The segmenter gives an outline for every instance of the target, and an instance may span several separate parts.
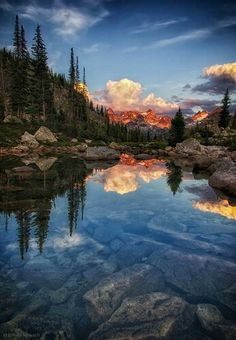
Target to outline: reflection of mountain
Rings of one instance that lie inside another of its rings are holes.
[[[217,202],[205,201],[201,201],[195,202],[193,203],[193,207],[202,211],[207,212],[215,213],[225,217],[229,219],[233,219],[236,220],[236,206],[231,206],[226,198],[225,200],[215,201]]]
[[[121,195],[131,192],[133,192],[137,190],[139,186],[139,180],[142,180],[148,183],[153,180],[159,179],[162,176],[166,174],[166,169],[165,164],[163,161],[155,159],[138,161],[131,156],[127,155],[122,155],[121,160],[118,164],[109,169],[103,170],[95,174],[93,178],[96,181],[102,183],[106,192],[113,191]]]
[[[87,169],[82,161],[68,157],[65,159],[60,159],[56,162],[56,158],[42,159],[40,161],[41,168],[36,162],[28,161],[37,165],[35,167],[31,165],[34,171],[25,173],[19,172],[20,167],[15,167],[22,165],[18,159],[7,159],[2,161],[0,173],[0,212],[4,212],[6,219],[6,230],[9,216],[15,216],[18,227],[18,238],[21,257],[23,258],[29,247],[30,237],[34,236],[40,252],[43,252],[43,247],[47,237],[49,226],[52,204],[58,196],[67,194],[68,202],[68,223],[71,236],[78,223],[79,213],[81,218],[83,217],[86,195],[85,177],[92,171]],[[39,168],[44,170],[40,171]]]

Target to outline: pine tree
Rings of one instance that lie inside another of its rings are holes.
[[[25,33],[24,28],[25,27],[21,26],[20,39],[20,66],[19,64],[20,70],[20,79],[19,79],[21,91],[20,96],[20,108],[22,112],[25,112],[26,108],[27,108],[29,91],[29,73],[28,75],[29,70],[29,66],[30,60],[29,53],[27,47],[27,43],[25,37]]]
[[[80,74],[79,67],[78,56],[76,56],[76,60],[75,73],[75,82],[78,83],[80,82]]]
[[[231,128],[236,130],[236,112],[235,110],[232,123]]]
[[[222,100],[222,109],[220,115],[219,123],[219,127],[225,128],[229,125],[230,119],[230,114],[229,110],[230,104],[230,98],[228,88],[225,93],[224,98]]]
[[[21,38],[19,20],[18,15],[16,15],[15,22],[15,26],[13,40],[13,54],[14,58],[12,62],[11,73],[11,102],[12,112],[16,114],[19,118],[21,111],[20,103],[21,101],[21,71],[20,62],[21,52],[20,54],[21,48]]]
[[[183,115],[181,110],[179,107],[179,109],[175,116],[172,120],[171,122],[170,135],[169,141],[171,145],[175,146],[176,144],[177,143],[182,142],[184,138],[185,127],[185,123]]]
[[[16,58],[20,58],[21,39],[20,26],[19,22],[19,18],[17,14],[15,20],[15,25],[13,41],[13,45],[14,49],[13,52]]]
[[[86,86],[87,86],[86,80],[86,76],[85,67],[83,67],[83,85]]]
[[[32,108],[34,112],[38,114],[38,116],[43,115],[43,119],[46,120],[46,112],[50,113],[52,109],[52,99],[51,84],[50,75],[47,63],[47,54],[46,49],[41,33],[40,24],[36,28],[35,34],[33,40],[33,44],[31,49],[32,53],[32,75],[31,82],[32,93],[31,91],[32,99]]]
[[[71,109],[71,117],[69,118],[73,119],[75,115],[75,88],[76,74],[76,70],[74,56],[74,50],[75,49],[71,48],[70,57],[69,75],[70,91],[70,100],[72,108]]]

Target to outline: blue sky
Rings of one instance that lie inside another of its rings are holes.
[[[190,1],[158,0],[154,1],[126,0],[84,0],[26,1],[0,0],[0,46],[11,46],[15,15],[19,14],[21,22],[24,25],[29,46],[31,45],[33,34],[36,24],[40,24],[47,47],[50,65],[58,72],[68,73],[69,51],[72,46],[78,54],[81,66],[86,66],[88,84],[91,93],[98,90],[96,98],[105,103],[113,100],[114,88],[120,88],[117,83],[120,79],[125,78],[141,85],[141,89],[135,98],[143,103],[136,105],[144,109],[143,101],[150,93],[154,94],[153,98],[163,99],[169,103],[183,103],[184,108],[188,109],[195,104],[203,108],[209,108],[219,101],[227,86],[235,94],[236,86],[236,47],[235,41],[236,25],[236,1]],[[219,67],[209,72],[203,69],[217,64],[225,66],[223,72]],[[160,100],[155,102],[160,111],[162,107]],[[106,84],[109,80],[114,82],[110,87]],[[128,96],[130,92],[129,83],[121,83],[129,86]],[[190,105],[188,101],[197,99]],[[136,86],[131,83],[132,90]]]

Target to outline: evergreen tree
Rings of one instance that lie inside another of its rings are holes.
[[[236,112],[235,110],[232,123],[231,128],[236,130]]]
[[[80,74],[79,67],[78,56],[76,56],[76,60],[75,73],[75,82],[78,83],[80,82]]]
[[[29,53],[27,47],[27,43],[25,37],[25,33],[24,28],[25,27],[21,26],[20,39],[20,61],[19,65],[20,69],[20,81],[19,79],[21,91],[20,92],[20,98],[19,96],[20,102],[20,108],[22,112],[25,112],[28,104],[29,86],[29,73],[28,75],[29,70],[29,66],[30,60]]]
[[[219,127],[225,128],[229,125],[230,119],[230,114],[229,110],[230,104],[230,98],[228,88],[225,93],[224,98],[222,100],[222,109],[220,115],[219,123]]]
[[[52,98],[50,76],[49,71],[47,63],[47,54],[46,49],[41,33],[40,24],[36,28],[35,34],[33,40],[33,44],[31,49],[32,55],[32,69],[31,86],[32,90],[31,95],[32,95],[31,102],[31,108],[34,113],[38,114],[39,118],[42,113],[43,119],[46,120],[46,112],[50,112],[52,109]]]
[[[17,14],[15,20],[15,25],[13,41],[13,48],[14,46],[13,52],[16,58],[20,58],[21,46],[21,36],[20,29],[19,18]]]
[[[86,80],[86,76],[85,67],[83,67],[83,85],[86,86],[87,86]]]
[[[71,113],[71,117],[69,118],[73,119],[75,115],[75,90],[76,74],[76,70],[74,56],[74,50],[75,49],[71,48],[70,57],[69,75],[70,91],[70,95]]]
[[[19,21],[18,15],[16,15],[15,22],[15,26],[13,40],[13,54],[14,58],[12,62],[11,73],[11,105],[13,114],[17,114],[18,118],[20,116],[21,112],[21,69],[20,65],[21,51],[21,37]]]
[[[175,146],[176,144],[177,143],[182,142],[184,138],[185,127],[185,123],[183,115],[180,108],[179,109],[175,116],[171,121],[170,136],[169,141],[171,145]]]
[[[44,199],[40,206],[39,206],[37,211],[35,213],[34,217],[33,224],[35,228],[35,235],[36,241],[38,245],[39,252],[42,253],[44,244],[47,238],[49,225],[50,216],[51,208],[51,202],[46,199]]]

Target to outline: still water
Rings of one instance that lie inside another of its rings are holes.
[[[0,339],[213,339],[233,339],[235,335],[236,285],[235,245],[236,227],[236,205],[234,200],[213,191],[204,177],[184,170],[179,166],[159,160],[135,161],[132,157],[124,156],[119,163],[85,163],[75,157],[53,157],[30,159],[4,158],[0,163]]]

